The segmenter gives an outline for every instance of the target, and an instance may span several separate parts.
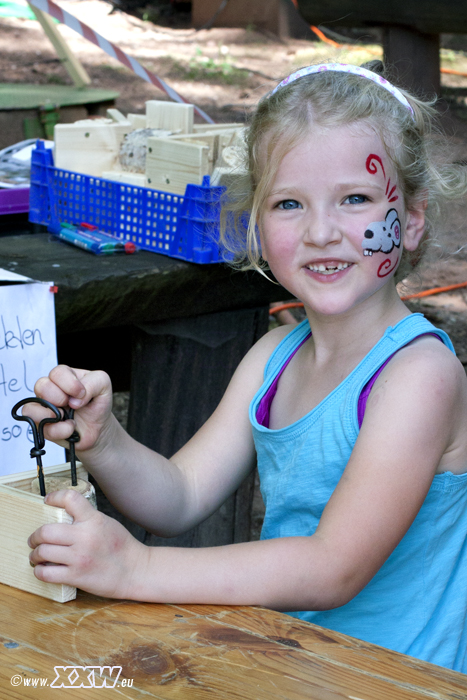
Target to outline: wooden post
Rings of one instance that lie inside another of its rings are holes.
[[[71,50],[50,16],[31,4],[28,4],[54,47],[57,54],[73,81],[76,87],[81,88],[91,84],[91,79],[82,65]]]
[[[239,362],[254,343],[268,330],[268,307],[260,308],[210,314],[192,318],[164,321],[154,325],[135,329],[133,341],[132,368],[128,431],[134,438],[168,458],[185,444],[209,417],[217,406]],[[99,509],[120,520],[137,537],[148,545],[171,546],[213,546],[249,540],[254,474],[252,474],[232,497],[215,513],[203,523],[183,535],[173,538],[159,538],[134,525],[118,513],[97,489]]]
[[[440,51],[439,34],[424,34],[413,28],[398,26],[389,26],[384,28],[383,37],[384,61],[389,70],[391,75],[398,84],[409,89],[419,96],[426,98],[440,93]]]

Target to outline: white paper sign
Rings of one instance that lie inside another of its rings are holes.
[[[0,281],[3,282],[7,281],[18,282],[30,282],[35,281],[29,278],[24,276],[2,268],[0,270]]]
[[[0,286],[0,475],[6,475],[36,468],[36,460],[30,458],[30,450],[34,445],[32,431],[28,423],[12,419],[11,410],[18,401],[34,395],[34,384],[39,377],[47,375],[52,368],[57,363],[54,304],[54,295],[50,290],[51,283],[28,283]],[[64,449],[50,442],[45,443],[46,454],[42,458],[44,466],[64,463]]]

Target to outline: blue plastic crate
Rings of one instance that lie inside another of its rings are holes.
[[[204,177],[202,186],[191,184],[187,185],[184,196],[116,182],[61,169],[54,167],[52,152],[39,140],[32,152],[30,198],[30,221],[48,226],[52,232],[59,227],[59,222],[78,224],[85,222],[94,225],[118,239],[131,241],[142,249],[201,264],[221,262],[230,258],[219,244],[220,199],[225,187],[210,187],[209,176]]]

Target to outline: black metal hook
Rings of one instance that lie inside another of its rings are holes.
[[[68,439],[69,445],[70,460],[71,476],[71,480],[72,486],[77,486],[76,460],[75,447],[75,443],[79,441],[80,437],[79,433],[75,430],[72,434]],[[64,415],[63,420],[74,419],[74,409],[69,407],[63,407]]]
[[[22,400],[13,407],[11,413],[14,419],[27,422],[30,426],[33,434],[34,442],[34,446],[30,451],[31,458],[36,458],[40,491],[41,497],[46,495],[42,461],[42,457],[45,453],[44,447],[45,441],[43,432],[45,424],[55,423],[74,418],[74,409],[67,407],[62,407],[63,415],[59,408],[44,399],[37,397],[31,397]],[[31,417],[17,413],[20,408],[29,403],[36,403],[44,407],[49,409],[54,413],[54,417],[46,417],[37,425]],[[76,429],[68,439],[70,456],[71,476],[72,485],[77,486],[75,443],[79,441],[80,437]]]
[[[31,458],[36,458],[40,491],[42,497],[46,495],[42,461],[42,457],[45,453],[44,447],[45,443],[45,439],[43,433],[45,424],[56,423],[62,421],[62,415],[57,407],[45,400],[37,397],[31,397],[22,400],[15,405],[11,412],[13,418],[19,421],[26,421],[30,426],[33,434],[34,446],[30,451]],[[54,417],[47,417],[41,420],[37,426],[31,417],[16,413],[20,408],[29,403],[37,403],[50,410],[54,413]]]

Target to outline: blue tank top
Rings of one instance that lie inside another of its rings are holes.
[[[290,614],[301,619],[443,666],[467,673],[467,473],[459,475],[446,472],[434,476],[432,484],[419,512],[403,539],[370,582],[346,605],[327,611],[301,611]],[[357,403],[363,388],[378,369],[393,353],[421,334],[434,333],[454,352],[452,344],[447,334],[436,328],[420,314],[412,314],[386,330],[382,338],[346,379],[309,413],[291,425],[274,431],[261,425],[256,421],[256,413],[262,398],[289,356],[310,331],[308,320],[301,323],[276,347],[265,368],[265,381],[250,404],[250,418],[257,452],[261,489],[266,508],[261,539],[313,535],[322,513],[344,470],[358,435]]]

